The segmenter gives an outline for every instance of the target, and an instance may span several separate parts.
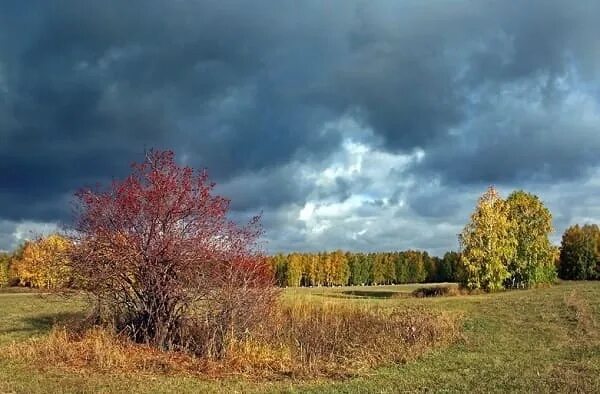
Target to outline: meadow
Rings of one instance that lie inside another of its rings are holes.
[[[0,392],[32,393],[63,392],[328,392],[334,393],[459,391],[490,392],[600,392],[600,282],[563,282],[557,286],[472,295],[424,298],[412,297],[412,291],[423,285],[395,285],[391,286],[314,288],[287,288],[282,295],[285,304],[343,305],[367,308],[420,308],[427,311],[451,313],[461,317],[461,338],[451,345],[435,348],[414,359],[402,364],[392,364],[365,371],[357,376],[338,378],[296,378],[262,379],[249,376],[236,376],[214,379],[178,374],[141,374],[67,369],[54,365],[36,365],[8,355],[7,349],[36,337],[47,336],[56,322],[81,315],[86,307],[81,297],[52,295],[29,291],[16,292],[0,290]]]

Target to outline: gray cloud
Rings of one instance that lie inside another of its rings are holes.
[[[14,244],[13,234],[19,223],[69,221],[69,199],[75,189],[125,175],[129,162],[140,158],[145,147],[173,148],[182,162],[208,168],[223,194],[232,198],[233,215],[245,216],[262,211],[271,249],[294,249],[422,247],[438,250],[454,246],[456,229],[464,223],[477,195],[490,183],[538,190],[552,205],[559,228],[577,218],[594,218],[597,214],[588,198],[578,212],[566,198],[559,198],[561,185],[594,194],[600,144],[600,44],[599,3],[532,0],[515,5],[502,1],[481,2],[411,1],[258,2],[216,1],[62,1],[3,2],[0,6],[0,182],[0,248]]]

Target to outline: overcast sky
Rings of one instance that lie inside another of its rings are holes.
[[[52,231],[58,223],[69,224],[73,191],[81,186],[105,183],[128,172],[130,162],[142,159],[145,147],[174,149],[181,163],[207,168],[222,195],[232,198],[233,218],[241,221],[262,211],[268,251],[344,249],[368,251],[419,248],[438,254],[457,247],[457,235],[466,222],[478,196],[492,183],[505,194],[520,187],[538,194],[553,212],[556,243],[565,227],[573,223],[600,222],[600,45],[600,1],[406,1],[396,0],[284,1],[106,0],[36,1],[0,1],[0,249],[11,249],[30,234]]]

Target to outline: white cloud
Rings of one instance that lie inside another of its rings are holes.
[[[59,230],[58,224],[52,222],[22,221],[18,221],[0,220],[0,250],[11,251],[24,241],[32,239],[38,236],[44,236]]]

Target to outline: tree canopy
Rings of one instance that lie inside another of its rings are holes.
[[[557,250],[550,242],[549,235],[553,230],[552,225],[552,215],[537,196],[523,191],[515,191],[509,195],[506,201],[508,208],[508,214],[512,235],[516,240],[516,250],[513,257],[510,261],[508,267],[510,274],[505,283],[507,287],[527,287],[539,283],[550,283],[556,279],[555,259]]]
[[[64,288],[70,285],[73,279],[69,254],[72,246],[71,241],[67,238],[58,234],[53,234],[48,236],[25,242],[17,251],[10,260],[9,277],[17,281],[20,285],[39,288],[54,289]]]
[[[171,151],[150,151],[144,162],[134,164],[130,175],[122,180],[116,180],[105,190],[84,189],[77,194],[80,206],[74,231],[73,270],[84,280],[83,287],[95,296],[98,319],[130,334],[133,339],[163,348],[193,347],[194,351],[219,355],[223,353],[227,338],[243,333],[253,321],[258,321],[274,302],[273,277],[257,241],[262,232],[257,216],[246,226],[240,226],[226,218],[230,201],[213,193],[214,184],[209,180],[207,172],[178,166]],[[213,338],[210,344],[189,337],[190,332],[208,331],[202,339]]]
[[[468,289],[498,290],[507,287],[527,287],[542,283],[549,283],[556,279],[556,269],[554,264],[556,252],[549,239],[549,235],[552,231],[552,215],[537,196],[523,191],[515,191],[505,201],[494,187],[490,187],[480,198],[470,221],[459,236],[461,250],[462,281]]]
[[[596,225],[587,224],[583,226],[575,225],[568,228],[563,234],[560,251],[559,276],[563,279],[585,280],[592,279],[600,279],[600,228]]]

